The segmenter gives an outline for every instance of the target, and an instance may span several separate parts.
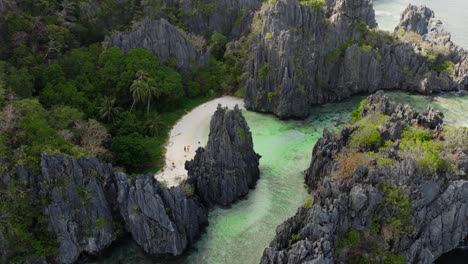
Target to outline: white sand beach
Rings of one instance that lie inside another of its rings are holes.
[[[154,175],[159,182],[165,182],[168,187],[176,186],[183,180],[187,178],[187,172],[184,166],[186,160],[190,160],[194,157],[196,149],[201,146],[205,146],[208,139],[209,129],[211,118],[219,104],[232,108],[237,104],[242,109],[244,109],[244,104],[242,99],[230,96],[225,96],[212,100],[197,107],[181,118],[171,130],[169,140],[166,146],[165,166],[163,170]],[[184,152],[184,146],[186,149]]]

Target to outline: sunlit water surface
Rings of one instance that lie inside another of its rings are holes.
[[[425,5],[435,11],[436,19],[440,19],[444,23],[443,25],[452,35],[452,40],[461,47],[468,48],[468,30],[467,32],[468,18],[467,14],[468,8],[468,0],[374,0],[374,7],[376,14],[376,18],[380,29],[393,31],[399,22],[401,13],[405,10],[409,3],[416,5]]]
[[[321,136],[324,128],[336,129],[349,120],[349,113],[356,108],[363,97],[355,97],[348,101],[314,108],[314,114],[306,120],[300,121],[282,121],[270,115],[244,111],[244,115],[249,123],[253,137],[255,149],[262,157],[260,164],[261,176],[256,188],[246,198],[227,209],[216,208],[210,212],[209,219],[210,224],[200,240],[184,257],[168,261],[156,260],[146,256],[132,241],[125,241],[113,248],[107,258],[97,261],[87,263],[112,264],[122,263],[129,264],[184,264],[188,263],[205,264],[243,264],[258,263],[264,249],[274,237],[276,227],[296,212],[297,208],[303,204],[307,196],[304,186],[303,172],[309,165],[313,146]],[[413,105],[421,111],[430,105],[446,113],[446,121],[451,124],[468,126],[468,97],[459,97],[449,96],[432,98],[391,91],[388,95],[395,100]]]

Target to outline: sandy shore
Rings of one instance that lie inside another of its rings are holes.
[[[196,149],[201,146],[205,146],[208,139],[210,120],[218,105],[227,106],[232,109],[237,103],[241,109],[244,109],[244,104],[241,98],[229,96],[225,96],[213,100],[199,106],[181,118],[171,130],[169,140],[166,146],[166,157],[164,169],[155,175],[157,180],[166,183],[168,187],[175,186],[179,184],[183,180],[187,178],[187,172],[184,167],[185,161],[190,160],[194,157]],[[183,150],[185,146],[186,151]]]

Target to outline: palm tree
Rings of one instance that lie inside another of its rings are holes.
[[[151,100],[153,97],[158,98],[160,94],[160,90],[158,85],[157,84],[153,79],[149,79],[148,84],[148,89],[147,108],[147,117],[149,114]]]
[[[147,136],[157,136],[160,132],[164,123],[164,122],[159,113],[155,112],[151,115],[151,116],[147,118],[145,126],[145,131]]]
[[[130,88],[131,94],[132,92],[133,102],[130,110],[131,112],[136,102],[142,102],[140,103],[147,102],[147,115],[149,115],[150,106],[152,98],[160,96],[160,91],[154,80],[150,78],[146,72],[140,70],[136,74],[136,78],[133,82]]]
[[[130,90],[132,94],[133,102],[130,111],[131,112],[136,102],[144,102],[147,96],[148,89],[148,85],[145,79],[146,79],[146,73],[142,71],[138,71],[136,75],[136,79],[135,79],[130,87]]]
[[[101,106],[98,107],[98,114],[99,118],[106,121],[106,123],[109,123],[115,120],[119,114],[122,108],[115,106],[116,100],[114,97],[109,97],[105,96],[103,101],[101,105]]]

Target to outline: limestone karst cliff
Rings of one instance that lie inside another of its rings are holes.
[[[310,168],[306,171],[305,180],[311,191],[311,197],[297,213],[277,228],[275,238],[264,252],[261,263],[357,263],[379,262],[398,263],[432,263],[442,254],[456,248],[468,234],[468,218],[467,201],[468,182],[465,177],[468,170],[467,154],[468,130],[443,126],[443,113],[429,109],[419,113],[409,106],[396,105],[379,92],[364,101],[357,114],[354,123],[350,123],[335,134],[325,130],[324,135],[314,147]]]
[[[468,84],[466,52],[451,42],[448,33],[437,27],[428,32],[430,19],[434,17],[434,12],[426,7],[409,6],[402,15],[400,23],[395,32],[385,32],[378,30],[371,0],[337,0],[321,2],[291,0],[265,1],[215,1],[198,6],[184,1],[167,4],[166,8],[180,8],[184,14],[177,21],[185,34],[157,31],[161,34],[154,34],[164,19],[164,15],[158,15],[162,20],[145,20],[135,30],[111,35],[106,38],[109,42],[122,48],[145,48],[167,60],[168,52],[177,59],[177,65],[185,69],[203,65],[210,56],[207,50],[201,50],[195,55],[182,50],[193,50],[189,35],[210,41],[207,37],[216,32],[224,34],[232,41],[227,47],[227,55],[242,54],[236,58],[243,66],[238,80],[248,109],[256,111],[273,113],[281,118],[303,118],[309,115],[311,105],[342,100],[358,93],[370,93],[382,89],[399,89],[413,91],[425,94],[466,89]],[[141,32],[153,32],[150,38]],[[163,23],[169,27],[168,22]]]
[[[208,205],[219,205],[226,206],[232,203],[248,193],[249,189],[254,188],[259,177],[259,162],[260,156],[254,151],[253,146],[252,135],[240,109],[236,106],[232,111],[219,105],[211,121],[209,139],[206,147],[197,149],[196,154],[194,159],[186,162],[186,167],[189,177],[188,183],[194,186],[196,194],[200,197],[202,201]]]
[[[279,0],[272,4],[264,5],[256,16],[257,30],[250,44],[249,56],[246,66],[249,74],[246,81],[245,102],[248,109],[263,112],[271,112],[282,118],[308,116],[311,105],[341,100],[354,94],[374,92],[379,89],[399,89],[415,91],[426,94],[444,91],[466,89],[467,83],[465,52],[447,41],[434,46],[431,41],[424,41],[422,36],[408,30],[413,30],[413,24],[417,24],[419,28],[427,28],[428,22],[425,16],[426,9],[416,9],[405,13],[401,26],[400,35],[382,32],[375,29],[376,25],[371,1],[365,0],[343,1],[328,1],[325,7],[313,8],[294,0]],[[449,69],[439,68],[443,63],[454,64]],[[460,56],[452,56],[454,52]]]
[[[252,138],[249,128],[238,107],[232,110],[220,108],[214,113],[210,126],[210,138],[206,149],[198,149],[196,159],[187,163],[190,178],[175,187],[168,188],[156,180],[152,174],[144,175],[128,175],[114,170],[111,164],[102,163],[93,157],[77,159],[60,154],[48,155],[43,153],[40,165],[40,171],[36,172],[28,168],[27,164],[19,166],[2,176],[0,184],[0,192],[6,189],[18,189],[20,194],[27,193],[27,201],[36,200],[35,212],[26,213],[25,219],[42,220],[44,231],[55,257],[46,259],[40,258],[34,259],[33,263],[74,263],[82,254],[98,256],[124,233],[129,233],[134,241],[148,254],[157,256],[162,255],[179,256],[194,242],[208,223],[208,210],[213,204],[229,205],[248,193],[249,189],[254,187],[259,176],[259,156],[254,152]],[[0,229],[0,263],[8,262],[16,252],[14,234],[7,229]],[[8,197],[16,202],[20,197]]]
[[[399,25],[394,29],[397,31],[401,29],[408,31],[412,31],[421,35],[428,34],[428,28],[430,20],[435,16],[434,12],[426,6],[416,6],[410,4],[405,10],[402,14]]]

